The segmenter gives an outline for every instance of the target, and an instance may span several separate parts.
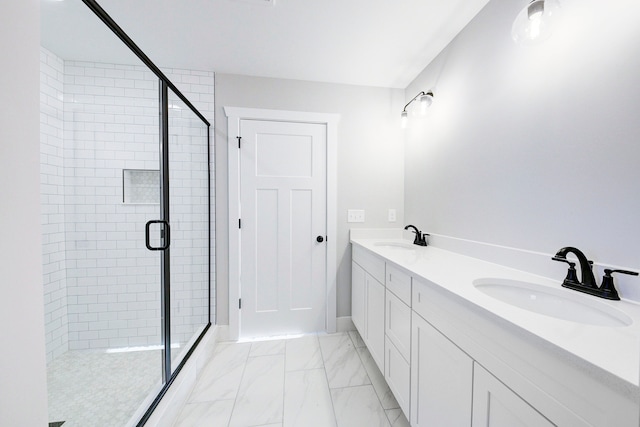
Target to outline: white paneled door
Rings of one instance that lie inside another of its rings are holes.
[[[240,276],[240,337],[245,338],[304,333],[324,330],[326,322],[326,264],[327,260],[326,241],[327,219],[327,133],[325,124],[254,120],[240,120],[240,127]]]

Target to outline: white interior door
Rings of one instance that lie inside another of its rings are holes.
[[[240,337],[245,338],[313,332],[325,329],[327,296],[326,281],[327,254],[326,247],[327,221],[327,138],[326,125],[320,124],[254,120],[240,120],[241,145],[240,152],[240,296],[241,300],[240,321]]]

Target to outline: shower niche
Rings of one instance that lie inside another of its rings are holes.
[[[160,200],[159,194],[160,170],[146,170],[124,169],[122,171],[123,181],[122,185],[123,203],[128,204],[158,204]]]
[[[95,425],[143,425],[174,376],[176,375],[216,317],[211,304],[215,291],[212,268],[213,207],[210,125],[205,117],[213,117],[214,72],[157,67],[94,0],[79,2],[42,2],[41,77],[41,165],[43,257],[47,361],[50,423],[63,423],[64,427]]]

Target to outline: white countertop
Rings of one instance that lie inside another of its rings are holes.
[[[561,278],[556,281],[529,273],[429,246],[425,247],[415,246],[415,250],[407,250],[390,246],[380,246],[375,243],[385,242],[412,243],[411,241],[389,238],[362,238],[352,235],[351,242],[364,248],[394,263],[416,277],[425,279],[446,289],[454,295],[476,305],[579,358],[634,387],[638,388],[640,377],[640,304],[628,301],[611,301],[581,294],[561,287]],[[584,298],[594,298],[627,314],[634,321],[630,326],[620,327],[608,327],[588,325],[560,319],[528,311],[497,300],[481,292],[472,285],[473,281],[480,278],[496,278],[523,281],[566,291],[568,297]]]

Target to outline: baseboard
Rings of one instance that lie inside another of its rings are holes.
[[[351,331],[356,329],[351,319],[351,316],[346,316],[342,317],[337,317],[336,322],[336,331],[339,332],[344,332]]]

